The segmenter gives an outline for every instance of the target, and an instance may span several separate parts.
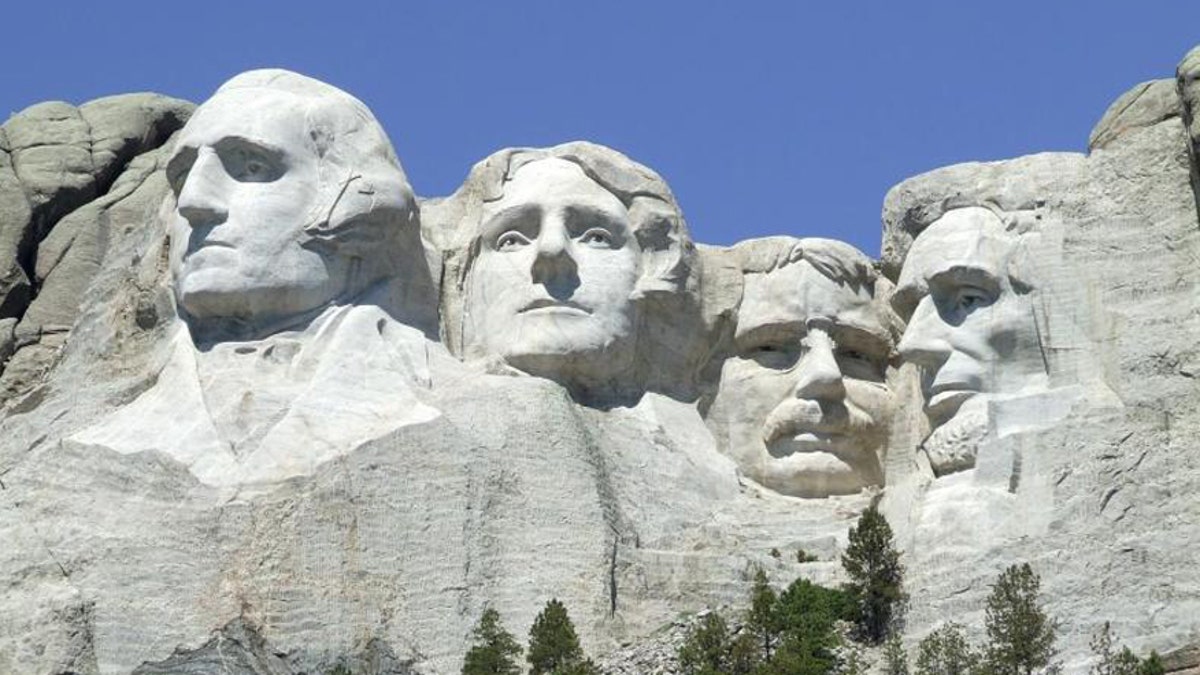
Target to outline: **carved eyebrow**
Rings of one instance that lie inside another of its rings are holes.
[[[517,228],[527,235],[538,219],[530,216],[537,216],[540,208],[537,204],[529,203],[523,203],[506,207],[487,217],[480,228],[480,235],[489,238],[502,234],[501,230],[507,230]]]
[[[247,146],[268,156],[270,160],[279,161],[287,154],[284,149],[276,145],[257,139],[235,134],[228,134],[212,145],[219,152],[226,149],[234,149]]]
[[[753,326],[743,332],[739,331],[735,333],[734,341],[737,349],[743,349],[749,346],[773,340],[797,340],[803,337],[807,332],[807,327],[803,321],[774,321]]]
[[[936,272],[928,276],[928,285],[931,289],[938,288],[955,287],[965,285],[977,286],[994,293],[1000,290],[1000,281],[995,273],[983,267],[970,265],[960,264]]]

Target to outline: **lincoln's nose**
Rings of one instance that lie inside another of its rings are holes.
[[[939,315],[932,298],[926,296],[920,300],[908,324],[897,349],[902,359],[930,371],[937,370],[949,357],[952,351],[945,334],[947,327]]]

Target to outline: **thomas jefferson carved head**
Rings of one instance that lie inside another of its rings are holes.
[[[680,212],[666,184],[652,171],[605,147],[579,142],[541,150],[505,150],[477,165],[467,183],[480,198],[469,265],[466,272],[462,347],[468,357],[495,356],[521,371],[561,382],[572,389],[596,392],[622,388],[637,378],[633,371],[642,321],[641,304],[649,295],[677,293],[687,274],[686,255],[691,249]]]
[[[881,459],[895,400],[885,378],[896,330],[882,294],[885,282],[877,276],[869,258],[849,245],[833,240],[776,237],[742,242],[733,248],[745,275],[744,289],[729,350],[721,366],[719,386],[706,417],[722,451],[734,458],[745,475],[781,493],[809,498],[852,493],[883,483]]]
[[[197,110],[180,134],[166,171],[177,201],[172,226],[172,271],[178,305],[189,322],[214,323],[241,334],[302,317],[328,305],[349,301],[422,254],[415,199],[386,135],[364,104],[337,88],[282,69],[244,72],[227,82]]]

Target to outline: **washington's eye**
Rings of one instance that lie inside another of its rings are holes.
[[[250,160],[245,163],[243,174],[249,177],[258,177],[265,175],[267,166],[265,164],[256,160]]]
[[[599,247],[612,247],[614,239],[611,233],[604,229],[600,228],[592,228],[585,232],[580,238],[581,243],[592,246]]]
[[[498,251],[508,251],[517,249],[530,243],[528,239],[518,231],[509,231],[502,234],[496,239],[495,248]]]

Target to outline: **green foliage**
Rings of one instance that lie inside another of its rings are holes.
[[[797,562],[802,564],[804,563],[815,562],[819,560],[818,556],[810,554],[803,549],[798,549],[796,556]]]
[[[755,639],[755,643],[760,655],[760,660],[769,659],[779,644],[782,630],[778,609],[778,598],[774,589],[770,586],[766,573],[760,568],[755,571],[754,582],[751,590],[750,607],[745,618],[745,628]]]
[[[774,623],[779,636],[778,646],[773,653],[766,654],[760,673],[795,673],[799,675],[816,675],[832,672],[838,663],[835,652],[839,642],[835,629],[836,622],[853,616],[855,609],[852,598],[844,591],[822,587],[805,579],[797,579],[777,599],[773,607]]]
[[[484,611],[474,631],[474,646],[467,652],[462,671],[463,675],[520,675],[521,669],[517,661],[522,651],[514,637],[503,628],[497,611],[490,608]]]
[[[904,568],[900,561],[900,553],[894,547],[892,529],[882,514],[873,505],[863,513],[858,522],[849,532],[849,544],[840,561],[852,581],[846,586],[855,599],[857,607],[855,622],[860,636],[868,643],[879,644],[902,618],[906,599],[903,589]]]
[[[1047,666],[1054,653],[1056,622],[1047,616],[1039,604],[1040,579],[1027,563],[1011,566],[1002,573],[993,587],[985,608],[985,624],[988,640],[985,652],[985,665],[993,675],[1030,675],[1036,669]]]
[[[898,635],[893,634],[887,640],[884,645],[884,651],[883,655],[884,663],[884,675],[909,675],[908,656]]]
[[[702,619],[701,623],[691,630],[678,652],[680,670],[685,675],[749,675],[755,667],[757,647],[756,640],[746,631],[735,637],[730,634],[726,621],[716,612],[711,612]]]
[[[1141,662],[1139,669],[1139,675],[1165,675],[1166,670],[1157,651],[1152,651],[1150,656]]]
[[[951,622],[940,627],[926,636],[919,644],[915,675],[968,675],[977,671],[980,661],[979,655],[966,639],[961,625]]]
[[[587,675],[598,670],[590,660],[585,659],[572,623],[563,604],[556,599],[552,599],[535,619],[530,631],[530,639],[527,656],[530,667],[530,675]]]
[[[1136,656],[1128,647],[1123,646],[1116,652],[1110,624],[1106,621],[1103,626],[1093,637],[1090,643],[1092,651],[1100,658],[1090,671],[1091,675],[1163,675],[1165,669],[1157,652],[1152,652],[1150,656],[1143,660]]]

